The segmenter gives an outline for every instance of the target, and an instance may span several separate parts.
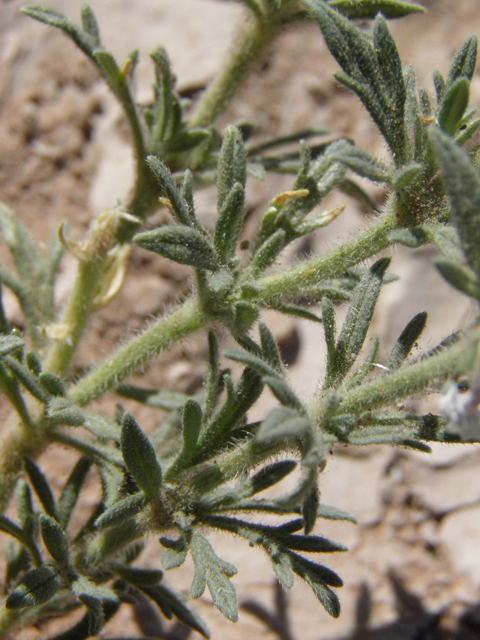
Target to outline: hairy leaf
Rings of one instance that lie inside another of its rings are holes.
[[[397,340],[387,361],[386,366],[389,369],[395,369],[399,367],[409,355],[411,350],[422,333],[426,325],[428,316],[427,312],[421,312],[415,316],[407,325]]]
[[[174,615],[187,626],[197,631],[206,638],[210,638],[210,632],[201,618],[193,611],[186,606],[184,602],[184,597],[180,594],[160,584],[153,587],[140,587],[140,590],[144,593],[157,604],[167,618],[171,618]]]
[[[375,18],[380,11],[387,19],[400,18],[411,14],[424,12],[425,8],[421,5],[415,3],[405,2],[398,0],[368,0],[366,3],[365,0],[329,0],[329,5],[337,9],[346,16],[352,19],[362,19]]]
[[[95,521],[95,527],[98,529],[114,526],[139,513],[144,506],[146,501],[143,492],[138,492],[135,494],[124,498],[117,501],[100,515]]]
[[[52,490],[45,476],[35,462],[30,457],[25,457],[24,462],[25,468],[31,483],[47,514],[55,520],[58,521],[58,513],[57,508]]]
[[[42,538],[48,551],[54,560],[63,565],[68,565],[69,559],[69,545],[67,536],[60,525],[52,518],[44,514],[41,514],[39,519]]]
[[[214,603],[226,617],[232,621],[238,621],[238,607],[235,587],[229,578],[237,573],[237,569],[231,564],[218,557],[209,542],[198,532],[193,531],[190,547],[195,566],[195,574],[191,589],[192,597],[199,598],[203,593],[207,584]]]
[[[30,607],[48,602],[62,586],[55,571],[51,567],[44,565],[25,574],[8,598],[5,604],[7,609],[14,609]]]
[[[157,495],[162,482],[162,471],[153,446],[132,415],[127,411],[124,415],[122,423],[121,446],[123,456],[125,463],[138,485],[145,493],[149,497]]]
[[[432,126],[430,130],[430,138],[441,168],[444,183],[450,202],[452,218],[460,236],[463,250],[470,265],[476,274],[480,277],[480,253],[477,248],[480,244],[480,225],[479,221],[480,209],[480,179],[477,168],[473,164],[466,153],[456,145],[454,141],[439,129]]]
[[[155,252],[178,263],[193,266],[200,269],[213,270],[217,268],[217,257],[212,246],[207,238],[195,229],[179,225],[168,225],[157,229],[137,234],[134,238],[134,242],[145,249]]]

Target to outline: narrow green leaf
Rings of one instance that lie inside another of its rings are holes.
[[[32,570],[25,574],[8,598],[5,604],[7,609],[16,609],[34,606],[48,602],[62,586],[55,571],[50,567],[45,565]]]
[[[296,535],[288,534],[281,537],[282,542],[288,549],[310,553],[323,553],[344,552],[349,549],[345,546],[322,536],[302,535]],[[317,511],[315,511],[315,520],[317,516]],[[333,586],[341,586],[336,584]]]
[[[272,545],[270,555],[274,571],[282,586],[287,589],[291,589],[294,584],[295,575],[292,569],[290,559],[288,554],[284,553],[279,550],[275,550],[274,545]]]
[[[18,336],[14,335],[0,335],[0,358],[3,358],[9,354],[17,352],[23,348],[25,344],[24,340]]]
[[[260,313],[257,305],[240,299],[235,305],[234,318],[234,325],[236,330],[239,335],[246,334],[252,327],[259,317]]]
[[[5,356],[5,363],[15,376],[30,393],[39,400],[44,403],[48,402],[49,395],[39,381],[38,377],[32,373],[14,357],[10,356]]]
[[[264,467],[250,478],[248,483],[250,488],[249,495],[253,495],[266,489],[280,482],[283,478],[290,474],[296,466],[296,462],[293,460],[283,460],[268,465]]]
[[[305,499],[302,506],[302,512],[304,523],[304,530],[306,537],[310,534],[316,524],[317,514],[320,498],[319,490],[316,484],[311,490]]]
[[[97,21],[91,7],[85,3],[81,5],[81,12],[82,26],[85,32],[89,35],[92,40],[93,46],[97,48],[101,46],[100,33]]]
[[[274,233],[261,244],[256,250],[251,262],[252,275],[256,276],[260,275],[266,269],[273,264],[279,254],[285,246],[287,234],[283,229],[277,229]]]
[[[399,0],[329,0],[329,5],[337,9],[346,16],[352,19],[373,19],[380,12],[388,19],[400,18],[415,13],[420,13],[425,12],[425,8],[421,5]]]
[[[389,182],[390,178],[390,174],[388,168],[366,151],[352,144],[343,146],[342,149],[332,154],[332,160],[340,162],[359,175],[367,178],[375,182]]]
[[[246,154],[241,134],[239,130],[234,126],[230,125],[225,132],[219,157],[217,173],[218,202],[217,209],[221,212],[232,189],[237,181],[244,189],[246,181]]]
[[[263,375],[274,377],[279,377],[279,372],[263,359],[247,351],[234,349],[225,349],[223,355],[227,358],[247,365]]]
[[[385,257],[377,261],[362,279],[356,288],[337,342],[335,357],[335,369],[334,378],[328,383],[338,384],[345,376],[351,368],[362,347],[368,331],[380,290],[385,272],[391,262],[391,258]]]
[[[326,519],[337,520],[347,520],[357,525],[357,519],[346,511],[337,508],[332,506],[321,503],[319,507],[318,513],[318,517]]]
[[[155,64],[155,69],[156,81],[154,86],[155,96],[155,102],[152,113],[150,148],[156,151],[158,143],[162,142],[168,137],[168,133],[173,133],[172,126],[173,105],[176,99],[174,92],[175,84],[175,78],[172,72],[169,56],[163,47],[158,47],[155,51],[150,54]]]
[[[40,469],[32,459],[28,457],[24,457],[24,463],[25,469],[32,485],[46,512],[49,516],[58,522],[58,514],[52,490],[46,478]]]
[[[480,277],[480,254],[478,250],[480,243],[480,225],[479,221],[480,209],[480,179],[477,169],[463,150],[457,146],[453,140],[436,127],[430,127],[430,139],[439,162],[445,187],[450,201],[452,219],[459,233],[463,250],[470,265],[475,273]]]
[[[101,514],[95,521],[95,527],[98,529],[102,529],[114,526],[139,513],[146,503],[145,495],[141,492],[137,492],[137,493],[119,500]]]
[[[460,291],[473,298],[480,301],[480,284],[477,278],[465,267],[449,260],[439,258],[434,261],[435,265],[447,282]]]
[[[306,580],[307,576],[314,582],[320,582],[336,588],[343,586],[343,580],[334,571],[324,566],[311,561],[304,558],[295,553],[291,553],[292,567],[296,573]],[[345,548],[339,550],[344,551]]]
[[[113,55],[104,49],[95,49],[93,55],[96,62],[102,73],[116,96],[120,98],[122,97],[122,91],[125,81],[121,71]]]
[[[38,356],[32,351],[28,351],[26,355],[26,363],[29,369],[34,375],[38,377],[42,371],[42,365],[40,360]]]
[[[335,368],[336,358],[336,324],[335,311],[331,300],[327,297],[322,297],[322,316],[327,352],[327,372],[326,377],[327,379],[332,376]]]
[[[17,525],[7,517],[3,515],[0,515],[0,531],[4,532],[18,540],[21,544],[25,544],[25,535],[23,529]]]
[[[397,169],[394,174],[392,180],[395,190],[400,190],[410,185],[416,178],[422,170],[423,168],[421,164],[414,162],[402,166]]]
[[[214,233],[214,247],[219,256],[222,261],[226,261],[234,255],[235,250],[243,223],[244,215],[245,194],[244,187],[237,181],[232,187],[223,202],[222,207],[219,211]]]
[[[170,171],[167,166],[156,157],[152,155],[145,160],[152,171],[166,197],[169,201],[179,223],[191,227],[194,223],[194,217],[188,203],[180,192]]]
[[[178,263],[193,266],[197,268],[214,271],[218,265],[215,251],[207,238],[195,229],[180,225],[168,225],[155,230],[137,234],[134,238],[134,242],[145,249],[158,253]]]
[[[265,359],[280,375],[284,375],[285,372],[278,346],[274,337],[267,325],[263,322],[259,322],[259,326],[261,346],[263,355]]]
[[[299,411],[303,411],[303,405],[289,385],[286,381],[278,377],[264,376],[263,380],[270,388],[273,393],[282,405]]]
[[[203,415],[201,405],[196,401],[190,398],[186,403],[183,409],[182,423],[183,445],[183,450],[186,455],[193,453],[199,438]]]
[[[58,505],[59,523],[65,530],[68,524],[74,508],[77,503],[81,489],[82,489],[89,471],[92,465],[92,461],[85,457],[81,457],[76,464],[69,476],[66,482],[59,500]]]
[[[211,132],[209,129],[199,128],[195,128],[187,131],[184,131],[165,141],[158,147],[158,152],[163,155],[176,153],[180,153],[191,150],[206,141],[211,136]]]
[[[66,35],[72,39],[75,43],[88,57],[93,58],[93,53],[96,46],[95,40],[90,34],[76,26],[72,21],[59,11],[53,9],[35,5],[26,5],[20,9],[21,12],[41,22],[59,29],[63,31]]]
[[[391,117],[397,119],[396,127],[398,127],[403,119],[403,110],[406,99],[406,89],[403,74],[403,69],[398,49],[395,41],[388,28],[387,23],[384,17],[389,17],[383,12],[375,17],[373,33],[373,46],[375,50],[377,65],[384,84],[384,90],[387,96],[387,101],[392,111]],[[399,138],[398,142],[399,144],[403,141]]]
[[[26,519],[34,515],[34,510],[31,490],[29,485],[24,478],[20,478],[17,484],[16,491],[16,505],[18,516],[22,525],[25,526]]]
[[[457,145],[462,146],[470,140],[478,130],[480,127],[480,117],[477,117],[465,126],[465,129],[462,125],[455,135],[455,141]]]
[[[115,572],[124,580],[136,586],[155,586],[160,582],[163,576],[163,572],[158,569],[151,569],[127,566],[115,564],[111,566]]]
[[[77,596],[81,602],[88,608],[88,627],[89,635],[92,636],[98,635],[102,630],[105,622],[104,617],[102,600],[95,596],[88,594],[81,594]],[[75,582],[73,586],[75,589]]]
[[[424,228],[427,233],[428,240],[436,245],[446,259],[463,265],[467,264],[458,233],[456,228],[452,225],[448,225],[440,223],[429,223],[424,225]]]
[[[311,427],[309,419],[295,410],[287,407],[277,407],[270,412],[262,423],[257,433],[256,438],[257,442],[266,442],[288,437],[300,437],[306,433]]]
[[[47,372],[43,371],[39,376],[39,381],[42,386],[48,394],[52,396],[66,397],[66,391],[65,386],[61,378],[57,375],[51,372]]]
[[[442,75],[439,71],[435,70],[433,73],[433,80],[436,93],[437,97],[437,103],[440,103],[443,97],[446,88],[446,84],[445,80]]]
[[[447,133],[452,135],[456,132],[462,121],[469,101],[469,95],[470,83],[468,79],[464,77],[460,77],[447,87],[446,91],[444,92],[438,115],[438,122],[441,128]]]
[[[41,534],[46,547],[53,559],[59,563],[67,566],[69,562],[69,545],[67,536],[60,525],[52,518],[44,514],[40,514],[39,521]]]
[[[188,395],[181,392],[143,388],[136,386],[123,384],[116,388],[116,393],[124,397],[129,398],[146,405],[159,409],[163,409],[167,411],[173,411],[182,409],[189,397]]]
[[[153,587],[140,587],[141,590],[159,606],[162,611],[170,611],[170,616],[175,615],[182,623],[200,633],[206,638],[210,638],[210,632],[201,618],[193,611],[188,608],[184,602],[184,596],[160,584]]]
[[[450,87],[459,77],[464,77],[471,81],[475,70],[477,53],[478,41],[477,36],[473,34],[465,39],[456,52],[449,70],[446,82],[447,87]]]
[[[425,328],[428,316],[427,312],[421,312],[415,316],[407,325],[400,335],[391,352],[386,364],[386,368],[393,370],[401,366],[410,353],[413,347]]]
[[[140,487],[149,498],[157,495],[162,482],[162,471],[152,444],[140,427],[131,413],[127,412],[123,416],[121,439],[121,448],[124,460],[127,467]]]
[[[307,320],[318,323],[322,323],[322,319],[312,312],[299,306],[288,304],[279,304],[274,301],[268,303],[268,308],[270,308],[290,316],[301,318]]]

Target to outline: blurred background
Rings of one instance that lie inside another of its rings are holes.
[[[240,572],[234,579],[240,601],[240,622],[233,626],[216,611],[205,594],[195,606],[211,628],[213,638],[283,640],[472,640],[480,636],[480,446],[437,445],[431,455],[390,448],[335,449],[321,480],[322,500],[354,514],[359,524],[319,522],[315,531],[349,546],[350,551],[325,560],[343,579],[341,619],[331,620],[305,584],[297,583],[290,593],[279,589],[267,558],[241,541],[221,536],[213,543],[219,555],[236,564]],[[119,108],[91,64],[59,33],[20,15],[18,0],[0,0],[0,199],[13,209],[45,245],[62,220],[68,219],[71,237],[81,237],[93,215],[125,199],[134,173],[127,128]],[[337,84],[332,74],[337,69],[315,24],[304,24],[284,33],[258,63],[255,71],[220,122],[220,126],[238,119],[255,121],[259,140],[270,135],[283,135],[313,125],[328,125],[332,137],[347,136],[381,157],[385,152],[379,135],[354,96]],[[140,49],[141,60],[137,76],[137,102],[149,105],[154,71],[147,54],[160,44],[168,49],[181,93],[195,98],[213,77],[243,16],[240,4],[226,0],[93,0],[91,5],[99,21],[104,44],[122,61],[134,47]],[[434,250],[425,248],[414,251],[396,250],[391,270],[401,278],[385,287],[378,304],[373,327],[387,352],[409,320],[419,311],[429,311],[429,322],[418,348],[429,348],[470,320],[473,314],[468,301],[445,285],[431,264]],[[92,331],[76,359],[76,367],[87,367],[112,350],[124,333],[133,334],[172,303],[190,284],[190,270],[136,248],[121,295],[93,320]],[[420,83],[433,93],[432,73],[435,68],[445,74],[455,50],[469,33],[480,33],[480,5],[478,0],[423,0],[429,12],[390,23],[404,63],[413,65]],[[322,328],[271,314],[267,318],[279,342],[295,388],[306,400],[313,398],[325,364]],[[164,355],[146,372],[147,383],[192,392],[200,389],[204,381],[205,335],[199,335]],[[107,625],[104,638],[145,636],[176,640],[196,637],[195,633],[163,620],[146,604],[135,611],[128,607]],[[293,261],[312,251],[324,251],[368,224],[368,213],[342,193],[330,197],[324,208],[344,203],[347,209],[333,224],[306,243],[296,244],[284,260]],[[260,214],[275,194],[291,186],[293,178],[269,175],[263,183],[251,178],[248,184],[245,240],[252,236]],[[68,475],[70,462],[67,453],[56,447],[40,460],[54,486],[60,487]],[[197,207],[206,224],[213,224],[216,196],[214,188],[196,192]],[[172,586],[187,593],[193,571],[189,563],[163,578]],[[68,292],[76,269],[74,259],[66,257],[59,284],[59,304]],[[21,640],[46,638],[63,628],[55,621],[43,627],[18,633]],[[77,21],[80,7],[78,0],[53,0],[50,4]],[[160,567],[160,544],[152,539],[143,561]],[[23,322],[14,298],[5,293],[5,305],[19,328]],[[146,429],[153,428],[155,419],[143,408],[131,407]],[[480,75],[478,71],[472,82],[471,105],[480,105]],[[419,407],[425,411],[437,411],[438,396],[432,395]],[[367,187],[379,206],[385,197],[380,187]],[[259,418],[272,401],[267,394],[256,411]],[[161,211],[148,224],[152,226],[166,219]],[[91,506],[96,498],[95,480],[91,480]],[[1,261],[9,261],[2,246]]]

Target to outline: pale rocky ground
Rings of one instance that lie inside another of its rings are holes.
[[[331,456],[322,480],[322,500],[354,513],[360,524],[320,522],[317,531],[349,545],[349,553],[326,558],[326,564],[339,572],[346,584],[340,592],[343,610],[339,620],[331,620],[305,585],[298,583],[288,594],[277,587],[269,563],[261,553],[225,536],[212,541],[219,554],[238,565],[237,586],[241,608],[240,623],[231,626],[211,605],[206,596],[194,604],[212,629],[212,638],[283,640],[458,640],[480,638],[480,447],[457,445],[435,447],[432,456],[385,448],[366,450],[339,449]],[[18,15],[19,1],[3,0],[0,6],[0,195],[44,242],[64,218],[69,218],[72,236],[81,235],[93,214],[109,207],[127,194],[133,172],[130,150],[118,107],[91,67],[61,35]],[[250,118],[258,122],[260,135],[288,133],[311,124],[328,124],[334,133],[345,135],[381,154],[381,140],[353,98],[331,78],[336,65],[327,52],[318,29],[310,25],[285,34],[263,61],[224,119]],[[237,3],[218,0],[95,0],[91,3],[102,28],[103,40],[120,59],[139,46],[142,58],[138,79],[138,101],[148,102],[152,77],[147,54],[161,43],[169,50],[181,89],[198,88],[211,79],[229,45],[233,27],[242,13]],[[413,252],[397,250],[392,270],[402,278],[385,288],[378,306],[374,328],[388,349],[412,315],[424,309],[430,312],[429,328],[419,346],[431,346],[469,319],[471,310],[465,300],[445,286],[431,265],[432,249]],[[87,366],[111,349],[125,331],[135,332],[149,317],[162,311],[188,283],[188,271],[135,251],[131,270],[120,297],[93,321],[94,330],[77,361]],[[421,81],[432,91],[431,72],[435,67],[445,73],[456,46],[471,32],[480,33],[479,0],[428,0],[429,13],[392,24],[405,65],[412,62]],[[302,397],[312,398],[325,365],[321,327],[271,316],[272,327],[293,360],[289,372]],[[203,372],[196,365],[204,356],[204,335],[163,356],[160,365],[149,371],[149,381],[188,390],[200,386]],[[146,610],[135,614],[127,607],[105,630],[104,638],[145,635],[172,640],[187,639],[188,632],[158,619]],[[338,194],[328,204],[347,203],[347,211],[311,247],[331,247],[342,237],[367,224],[363,213],[350,201]],[[249,183],[248,206],[260,212],[270,197],[291,183],[275,176],[264,183]],[[64,452],[53,450],[42,460],[54,486],[60,487],[69,470]],[[193,570],[188,564],[164,579],[187,594]],[[17,633],[20,640],[45,638],[62,627],[55,623],[41,629]],[[208,222],[216,194],[205,190],[196,199]],[[80,4],[75,0],[59,0],[51,5],[77,18]],[[64,296],[69,289],[75,264],[67,260],[60,281]],[[147,564],[160,565],[158,543],[153,541],[145,556]],[[477,72],[472,89],[472,104],[480,104],[480,76]],[[13,300],[6,299],[11,314],[20,322]],[[137,418],[147,421],[152,417],[136,408]],[[436,397],[428,405],[435,411]]]

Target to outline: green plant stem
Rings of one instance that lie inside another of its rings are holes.
[[[44,366],[45,370],[61,375],[65,373],[71,361],[91,314],[94,300],[98,293],[99,285],[105,269],[105,260],[99,256],[91,260],[79,261],[77,273],[73,288],[59,324],[67,333],[66,339],[60,339],[55,342],[45,359]]]
[[[422,391],[435,382],[440,383],[447,380],[456,373],[465,374],[470,370],[475,360],[480,339],[480,330],[478,326],[465,340],[427,359],[421,360],[389,375],[381,376],[350,391],[343,396],[337,412],[355,414],[405,398]],[[217,457],[214,465],[207,466],[188,480],[193,491],[202,494],[209,492],[217,486],[259,465],[288,448],[288,444],[284,438],[268,444],[258,445],[255,441],[251,441],[222,456]],[[311,407],[309,413],[321,426],[322,418],[327,411],[332,409],[323,401]],[[325,434],[327,445],[329,434]],[[292,438],[292,447],[296,443]]]
[[[230,54],[218,75],[203,96],[190,122],[190,128],[207,127],[215,122],[222,113],[229,102],[245,79],[253,64],[257,60],[259,55],[271,42],[280,29],[279,24],[274,22],[271,18],[262,21],[258,17],[248,13],[235,38]]]
[[[197,330],[207,325],[207,319],[201,309],[198,299],[194,297],[173,313],[162,319],[123,347],[119,351],[97,367],[70,389],[69,396],[71,400],[80,405],[85,405],[109,390],[117,386],[126,376],[142,367],[162,350]]]
[[[256,283],[251,295],[249,290],[248,297],[257,298],[263,302],[282,297],[294,296],[298,294],[299,289],[318,284],[320,281],[340,275],[347,269],[358,264],[392,245],[389,234],[397,225],[396,217],[392,210],[394,205],[393,201],[385,213],[367,229],[332,251],[322,256],[305,262],[299,265],[260,279]]]
[[[38,457],[45,449],[47,442],[44,432],[40,429],[34,429],[30,423],[24,423],[17,414],[12,412],[2,430],[2,436],[0,440],[0,513],[4,513],[16,484],[25,456]],[[38,414],[40,410],[39,402],[31,400],[30,407],[31,412]]]
[[[386,375],[381,376],[354,388],[343,396],[336,411],[337,414],[358,414],[420,392],[432,384],[444,382],[456,374],[466,374],[471,368],[476,358],[478,341],[480,341],[480,329],[476,328],[466,339],[430,358],[426,358]],[[310,412],[317,419],[321,421],[329,403],[322,402]]]

